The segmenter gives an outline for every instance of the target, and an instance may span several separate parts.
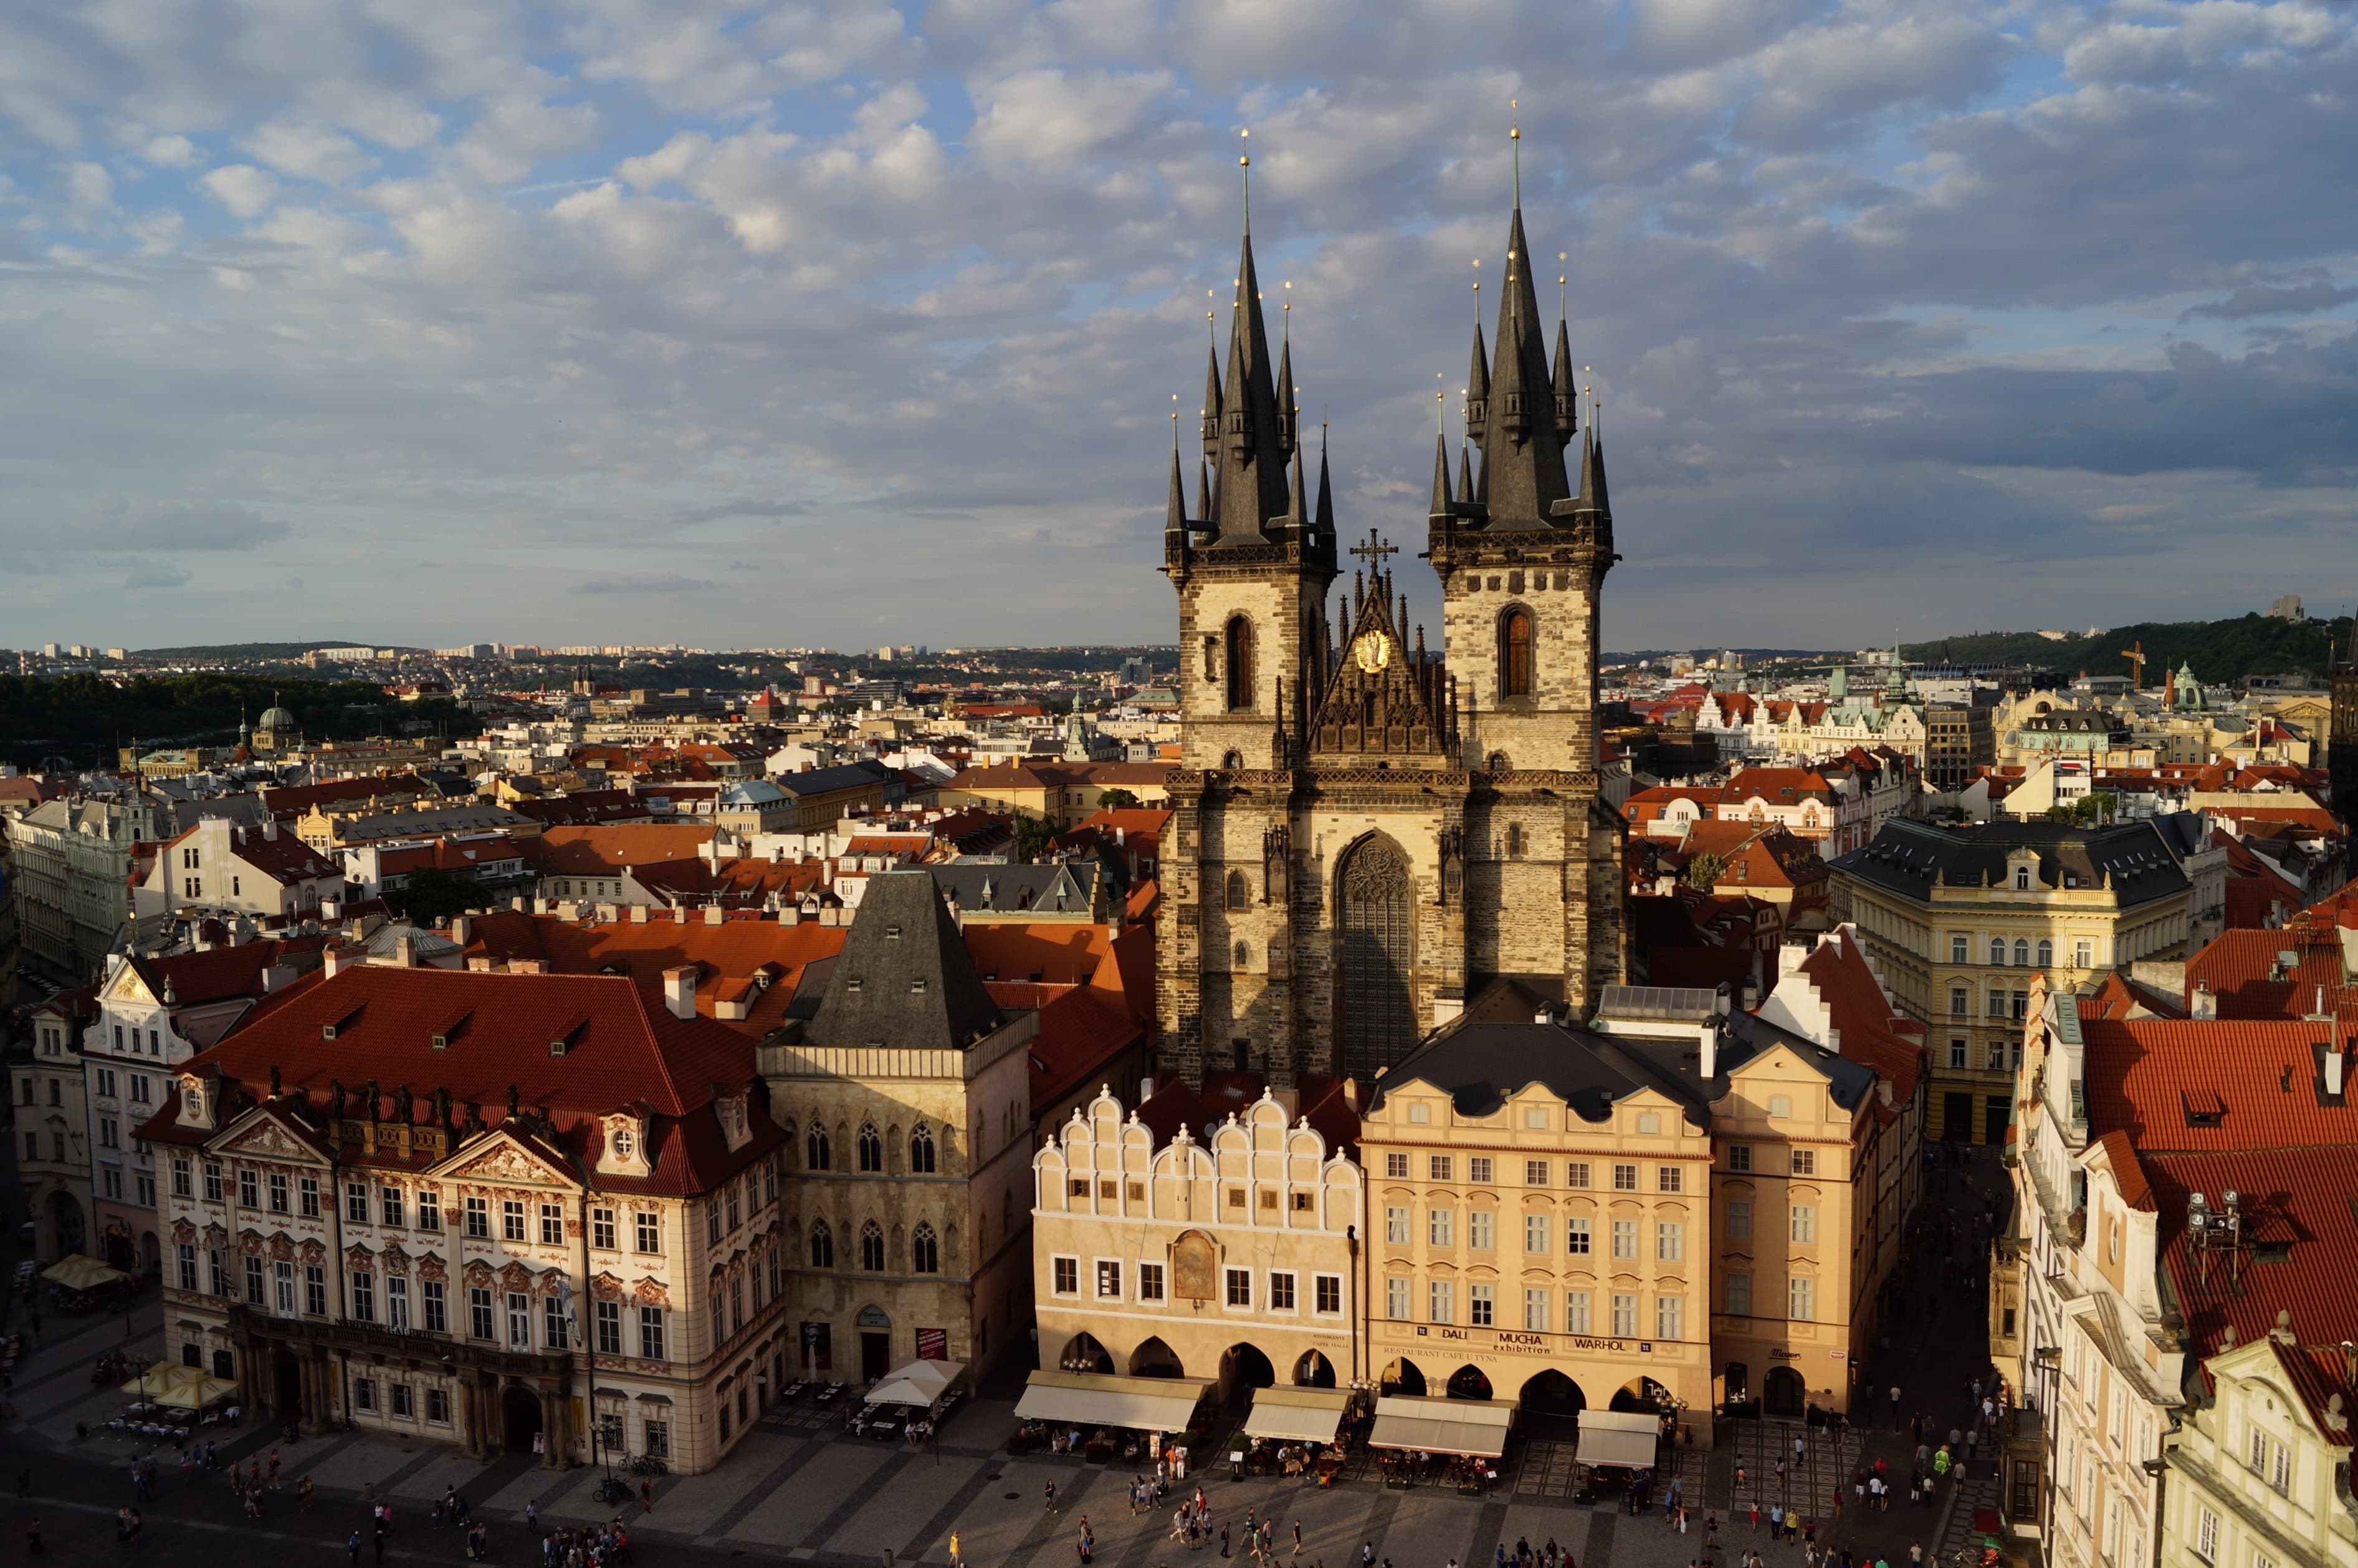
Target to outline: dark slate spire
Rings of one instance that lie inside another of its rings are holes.
[[[1266,523],[1285,514],[1288,505],[1282,427],[1267,345],[1256,270],[1248,231],[1240,253],[1228,359],[1220,399],[1221,423],[1217,449],[1217,514],[1207,520],[1219,537],[1232,543],[1252,543],[1260,538]]]
[[[1446,457],[1445,437],[1437,435],[1435,466],[1433,486],[1430,514],[1433,517],[1445,517],[1452,514],[1448,467]]]
[[[1578,430],[1577,396],[1569,363],[1568,330],[1563,318],[1560,315],[1554,351],[1552,387],[1554,401],[1554,427],[1559,447],[1566,444]]]
[[[1289,473],[1290,481],[1287,517],[1290,526],[1299,529],[1308,526],[1311,517],[1304,492],[1306,462],[1298,460],[1290,465]]]
[[[1165,533],[1184,536],[1187,521],[1184,503],[1184,482],[1178,450],[1174,443]]]
[[[1489,391],[1487,355],[1482,329],[1477,319],[1475,327],[1472,350],[1472,360],[1466,389],[1466,416],[1469,428],[1482,425],[1487,417],[1487,406]]]
[[[1315,505],[1315,526],[1318,533],[1331,539],[1334,534],[1335,519],[1331,498],[1331,488],[1324,429],[1322,426],[1322,444],[1317,499]]]
[[[1590,515],[1609,525],[1611,515],[1600,438],[1593,416],[1584,440],[1581,462],[1581,491],[1575,509],[1577,514]]]
[[[898,1049],[966,1049],[1001,1023],[1001,1013],[990,999],[930,871],[918,869],[874,873],[868,879],[860,906],[808,1029],[808,1039],[820,1045],[886,1045]]]
[[[1208,460],[1199,459],[1199,477],[1197,518],[1208,525],[1208,521],[1213,515],[1211,481]]]
[[[1217,451],[1222,426],[1222,395],[1217,352],[1216,344],[1207,349],[1207,384],[1204,398],[1201,430],[1204,452],[1208,456]]]
[[[1283,452],[1289,460],[1294,456],[1298,446],[1296,425],[1297,413],[1290,362],[1290,308],[1288,314],[1288,330],[1282,348],[1275,390]]]
[[[1510,219],[1506,275],[1496,330],[1496,347],[1485,418],[1474,436],[1485,451],[1489,527],[1517,529],[1552,527],[1551,508],[1571,493],[1561,442],[1554,439],[1553,393],[1522,219],[1519,206]]]
[[[1456,497],[1458,501],[1470,506],[1474,500],[1474,486],[1470,459],[1470,448],[1461,444]]]

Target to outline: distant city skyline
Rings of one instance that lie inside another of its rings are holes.
[[[1255,238],[1272,316],[1290,315],[1304,427],[1326,425],[1344,529],[1421,536],[1437,389],[1454,443],[1476,275],[1497,275],[1513,184],[1506,127],[1519,99],[1526,220],[1602,403],[1622,553],[1601,611],[1604,647],[1926,639],[1962,631],[2230,616],[2299,587],[2320,616],[2358,597],[2358,14],[2302,4],[2093,9],[2039,4],[1401,5],[1379,27],[1353,6],[899,9],[880,3],[588,9],[416,0],[392,12],[126,4],[0,22],[0,602],[14,643],[229,643],[321,619],[358,640],[988,644],[1175,636],[1158,552],[1172,409],[1195,419],[1209,289],[1222,331],[1239,228],[1236,132],[1252,128]],[[1436,621],[1422,568],[1401,574],[1416,618]]]

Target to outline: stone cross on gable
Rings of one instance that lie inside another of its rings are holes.
[[[1391,555],[1400,553],[1399,548],[1382,543],[1376,529],[1371,528],[1367,544],[1351,546],[1347,553],[1368,561],[1372,570],[1383,570],[1383,562]]]

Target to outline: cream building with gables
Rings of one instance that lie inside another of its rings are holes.
[[[1254,1075],[1219,1074],[1199,1092],[1174,1082],[1128,1113],[1109,1091],[1079,1108],[1033,1157],[1033,1250],[1041,1368],[1070,1372],[1213,1379],[1225,1398],[1270,1383],[1332,1389],[1367,1380],[1357,1261],[1364,1183],[1351,1149],[1357,1123],[1340,1079],[1306,1077],[1293,1093],[1267,1090]]]

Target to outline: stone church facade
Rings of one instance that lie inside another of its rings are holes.
[[[1215,351],[1207,377],[1194,515],[1174,452],[1163,565],[1180,600],[1182,759],[1170,776],[1158,991],[1165,1062],[1193,1084],[1209,1068],[1261,1071],[1281,1089],[1303,1073],[1376,1076],[1496,979],[1514,978],[1585,1017],[1623,968],[1620,815],[1598,797],[1596,616],[1601,582],[1616,557],[1600,442],[1583,422],[1561,320],[1551,369],[1519,206],[1511,219],[1494,354],[1476,330],[1466,408],[1470,443],[1452,485],[1445,441],[1438,441],[1425,550],[1444,590],[1445,648],[1428,650],[1388,563],[1399,552],[1370,531],[1340,600],[1341,554],[1324,453],[1312,503],[1287,342],[1271,363],[1249,232],[1244,239],[1226,370]]]

